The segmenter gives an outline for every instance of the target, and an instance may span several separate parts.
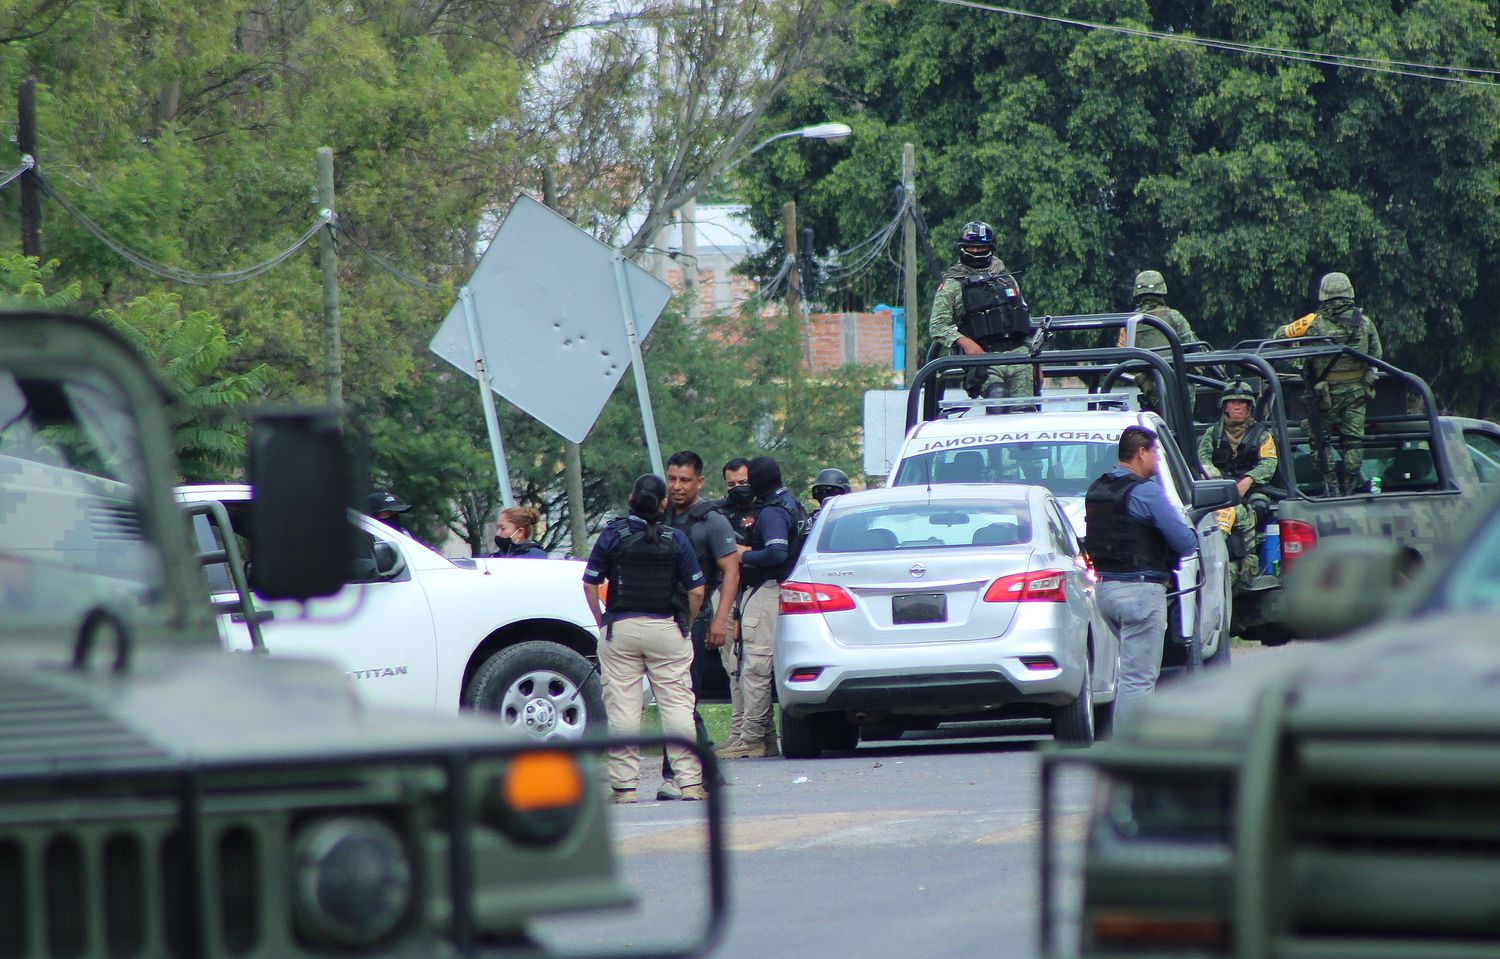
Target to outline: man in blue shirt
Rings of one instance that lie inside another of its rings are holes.
[[[802,509],[782,481],[778,462],[770,456],[758,456],[748,463],[749,485],[755,496],[755,521],[750,530],[750,544],[740,546],[741,588],[739,607],[739,645],[731,674],[731,684],[739,693],[731,699],[740,710],[739,736],[715,751],[723,759],[759,758],[779,754],[772,714],[772,660],[781,582],[791,571],[795,519]]]
[[[1092,483],[1085,498],[1086,548],[1100,579],[1098,595],[1100,612],[1120,637],[1121,661],[1115,714],[1125,713],[1153,692],[1159,673],[1165,638],[1167,606],[1165,592],[1180,558],[1196,549],[1196,535],[1168,499],[1158,477],[1160,451],[1155,433],[1134,425],[1123,430],[1117,448],[1118,466]]]
[[[695,700],[691,682],[692,646],[687,632],[704,598],[704,578],[688,537],[664,520],[668,486],[661,477],[649,473],[637,479],[629,501],[630,515],[609,525],[595,542],[583,578],[586,600],[604,633],[598,649],[606,711],[613,734],[629,738],[638,734],[644,704],[641,678],[649,678],[656,700],[664,733],[691,741],[695,738],[694,718]],[[640,761],[638,748],[611,749],[607,767],[613,789],[611,803],[636,803]],[[668,752],[681,800],[705,799],[701,761],[685,748],[669,745]],[[600,583],[609,580],[608,607],[601,612]]]

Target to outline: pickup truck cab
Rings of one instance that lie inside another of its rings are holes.
[[[228,649],[245,650],[261,645],[273,655],[311,656],[334,661],[350,678],[361,699],[372,704],[451,713],[467,707],[492,712],[504,724],[537,739],[576,739],[605,725],[600,678],[590,659],[596,652],[597,632],[581,586],[582,563],[510,559],[451,560],[371,517],[351,512],[357,550],[346,588],[333,596],[304,604],[253,598],[253,610],[240,609],[228,558],[206,567],[223,640]],[[251,490],[247,485],[181,486],[176,495],[181,504],[222,503],[243,555],[247,555]],[[200,551],[221,550],[218,532],[205,513],[192,519]]]

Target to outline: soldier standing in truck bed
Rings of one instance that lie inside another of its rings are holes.
[[[1307,424],[1309,434],[1314,436],[1314,454],[1324,475],[1325,495],[1345,495],[1366,491],[1362,473],[1367,398],[1374,396],[1375,370],[1368,362],[1342,353],[1332,357],[1309,358],[1303,372],[1305,385],[1311,393],[1310,417],[1317,417],[1322,422]],[[1273,338],[1321,337],[1381,360],[1384,351],[1375,323],[1355,305],[1353,284],[1347,274],[1335,272],[1324,275],[1319,283],[1318,310],[1279,328]]]

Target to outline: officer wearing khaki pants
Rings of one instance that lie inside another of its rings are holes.
[[[644,705],[641,678],[649,678],[665,734],[693,741],[695,699],[690,676],[693,653],[686,626],[695,619],[704,595],[704,578],[687,536],[664,520],[668,489],[662,477],[647,473],[636,480],[629,502],[630,516],[610,524],[599,537],[589,557],[583,579],[586,599],[604,633],[598,649],[606,711],[612,733],[626,738],[638,734]],[[607,765],[614,803],[636,803],[640,761],[638,748],[612,748]],[[701,761],[684,747],[670,746],[667,751],[683,801],[706,799]],[[609,580],[608,608],[601,611],[599,584]]]

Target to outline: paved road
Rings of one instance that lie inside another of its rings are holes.
[[[957,739],[951,728],[929,733],[909,733],[899,742],[863,745],[852,755],[808,761],[778,759],[744,760],[726,763],[730,910],[725,937],[712,955],[718,959],[828,959],[832,957],[935,959],[966,955],[1032,959],[1037,955],[1038,744],[1048,739],[1046,725],[1013,722],[963,727]],[[696,934],[701,926],[684,918],[706,915],[702,806],[650,801],[611,809],[625,875],[646,899],[632,924],[568,924],[568,935],[596,942],[637,943]],[[1090,788],[1081,772],[1066,782],[1055,814],[1065,834],[1081,834]],[[642,796],[653,796],[657,779],[648,771],[642,781]]]

